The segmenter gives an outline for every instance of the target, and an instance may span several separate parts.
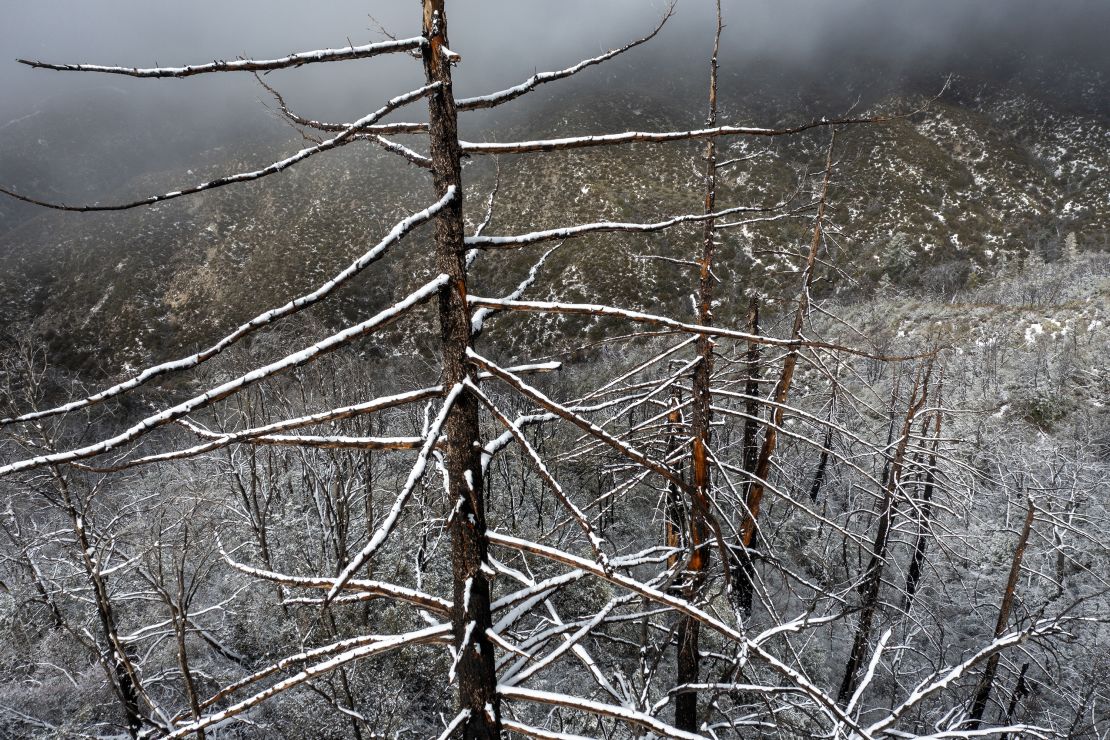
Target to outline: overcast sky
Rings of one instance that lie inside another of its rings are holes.
[[[34,112],[47,101],[79,103],[90,90],[160,102],[166,96],[196,103],[198,120],[235,109],[226,102],[238,99],[255,106],[261,92],[249,75],[215,75],[179,80],[155,81],[33,70],[14,63],[16,57],[126,65],[181,64],[236,56],[273,57],[294,51],[380,40],[370,14],[391,32],[403,37],[418,34],[419,0],[332,0],[312,3],[283,0],[192,0],[172,3],[147,0],[0,0],[0,125]],[[845,64],[861,65],[860,74],[881,74],[883,69],[969,68],[985,55],[1005,59],[1017,68],[1043,66],[1047,60],[1077,59],[1104,70],[1110,67],[1104,36],[1110,25],[1110,3],[1106,0],[725,0],[726,58],[742,71],[749,60],[821,71]],[[642,34],[654,25],[665,0],[448,0],[452,47],[464,56],[456,76],[459,95],[479,93],[512,84],[536,70],[558,68]],[[271,76],[304,112],[322,117],[358,115],[374,108],[383,95],[396,94],[419,84],[419,65],[400,55],[355,63],[320,65]],[[657,74],[660,68],[700,83],[711,32],[711,0],[679,0],[678,13],[657,41],[636,51],[630,61]]]

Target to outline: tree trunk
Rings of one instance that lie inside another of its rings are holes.
[[[926,369],[923,378],[919,376],[913,387],[896,449],[889,466],[889,474],[885,483],[879,521],[871,549],[872,555],[858,589],[861,599],[861,607],[859,620],[841,684],[837,696],[837,703],[846,706],[857,686],[860,670],[869,658],[871,650],[869,643],[872,623],[879,604],[879,597],[890,531],[893,523],[895,492],[899,484],[914,418],[927,400],[930,369]]]
[[[674,567],[683,557],[677,551],[684,547],[687,539],[687,514],[683,491],[677,482],[668,480],[666,486],[665,545],[676,550],[668,559],[668,565]],[[681,391],[676,388],[672,392],[670,403],[671,409],[667,416],[667,434],[665,448],[665,459],[670,460],[680,445],[680,435],[685,424],[681,409]]]
[[[908,613],[919,584],[928,541],[928,531],[931,514],[931,503],[935,485],[937,454],[942,425],[942,413],[938,411],[934,417],[934,436],[927,464],[926,476],[924,480],[918,537],[907,575],[903,610]]]
[[[144,723],[140,702],[141,684],[117,630],[116,618],[107,585],[96,559],[95,551],[88,537],[83,513],[76,508],[71,496],[68,483],[55,467],[52,473],[70,518],[76,542],[81,551],[82,563],[93,589],[93,594],[98,616],[107,645],[101,649],[101,661],[109,676],[109,681],[121,705],[129,735],[134,738],[139,736]]]
[[[743,459],[742,465],[746,476],[744,487],[746,501],[754,481],[752,477],[756,469],[760,450],[757,438],[759,430],[758,418],[760,407],[758,399],[760,382],[760,344],[749,341],[745,364],[745,418],[742,441]],[[749,547],[741,546],[737,550],[732,576],[732,591],[733,603],[741,609],[742,614],[751,615],[753,567]],[[760,331],[758,298],[754,294],[749,296],[746,331],[757,337]],[[747,512],[741,512],[738,528],[742,526]]]
[[[812,484],[809,492],[809,496],[812,501],[816,502],[818,498],[826,476],[827,466],[830,454],[829,450],[832,442],[832,426],[827,426],[823,440],[822,448]],[[831,422],[831,410],[829,421]]]
[[[478,399],[470,392],[460,393],[445,421],[446,448],[444,465],[448,479],[449,501],[458,503],[450,519],[454,589],[452,615],[460,710],[469,713],[457,732],[458,737],[477,740],[500,737],[500,703],[496,688],[494,653],[489,633],[492,629],[487,559],[484,483],[480,461]],[[466,301],[466,284],[463,207],[456,107],[452,89],[450,65],[443,51],[448,47],[447,22],[443,0],[423,0],[423,33],[428,42],[421,50],[427,83],[440,83],[440,87],[429,94],[430,151],[435,192],[441,199],[452,186],[458,191],[454,201],[435,217],[436,268],[452,278],[437,296],[443,355],[443,386],[449,390],[475,373],[465,357],[471,341],[471,316]]]
[[[1004,634],[1007,628],[1014,601],[1017,582],[1020,575],[1021,564],[1028,541],[1035,516],[1035,507],[1030,497],[1027,501],[1027,511],[1023,526],[1013,557],[993,636],[997,638]],[[1000,656],[996,652],[988,660],[983,674],[978,684],[966,726],[973,730],[979,727],[989,699]]]
[[[784,405],[788,398],[799,353],[795,346],[785,356],[781,374],[773,395],[772,423],[767,426],[760,451],[746,495],[746,509],[740,529],[740,545],[746,550],[753,546],[761,504],[771,467],[771,460],[777,445],[777,428],[782,426],[784,419]],[[794,340],[800,340],[810,302],[810,292],[814,277],[818,251],[822,242],[822,230],[832,169],[835,132],[834,127],[827,152],[826,163],[813,234],[802,279],[791,335]],[[744,596],[742,591],[742,598],[746,598],[750,611],[750,593]],[[747,583],[740,588],[750,590],[753,584]]]
[[[707,544],[707,523],[709,518],[710,474],[708,455],[711,430],[711,395],[710,380],[712,375],[714,342],[709,334],[700,334],[696,346],[699,362],[695,365],[692,384],[691,429],[693,484],[687,543],[691,550],[689,565],[690,576],[684,596],[689,601],[695,600],[704,581],[709,561],[710,549]],[[702,253],[699,265],[698,306],[698,323],[703,327],[713,323],[714,276],[712,267],[715,254],[715,219],[707,219],[703,225]],[[699,633],[701,623],[688,616],[681,618],[677,634],[677,682],[679,686],[696,683],[700,675]],[[717,20],[710,69],[707,127],[715,127],[717,118],[718,59],[722,22],[721,9],[719,0],[715,3]],[[697,692],[684,690],[675,697],[675,727],[693,733],[697,728]],[[706,144],[704,214],[713,213],[716,204],[717,161],[715,140],[711,138]]]
[[[1028,688],[1026,677],[1030,664],[1029,662],[1023,662],[1016,684],[1008,705],[1005,717],[1005,724],[1011,724],[1019,701],[1028,693]],[[999,740],[1009,740],[1009,734],[1002,734]],[[1069,737],[1073,736],[1069,733]]]

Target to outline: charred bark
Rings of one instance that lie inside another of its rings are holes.
[[[771,461],[777,445],[777,431],[784,423],[784,407],[788,399],[798,358],[798,347],[792,347],[785,357],[781,373],[773,395],[774,402],[771,423],[767,426],[746,494],[745,511],[740,528],[740,546],[747,552],[754,544],[761,504],[771,469]],[[800,339],[810,304],[810,292],[814,278],[818,252],[822,242],[823,224],[832,169],[835,134],[835,127],[830,138],[813,234],[803,274],[791,335],[794,340]],[[741,604],[750,612],[752,589],[749,552],[747,559],[748,571],[739,587]]]
[[[921,507],[918,536],[907,574],[903,610],[908,612],[912,603],[920,582],[927,548],[933,495],[935,486],[937,454],[942,425],[942,414],[938,411],[934,416],[934,438],[932,442],[922,489]]]
[[[688,601],[695,600],[704,582],[710,558],[710,549],[707,545],[708,520],[712,515],[710,511],[710,474],[708,454],[710,441],[712,400],[710,382],[713,370],[714,339],[709,335],[703,334],[698,337],[696,350],[699,361],[694,368],[692,387],[691,420],[692,498],[688,520],[689,576],[685,596]],[[712,270],[716,247],[714,218],[703,222],[702,252],[699,264],[698,303],[698,323],[703,326],[712,326],[715,275]],[[677,682],[680,687],[697,683],[700,675],[699,633],[701,623],[688,616],[681,618],[677,633]],[[716,4],[716,24],[710,68],[707,127],[715,127],[717,118],[718,61],[722,23],[721,6],[719,0]],[[697,729],[697,691],[683,691],[675,697],[675,727],[691,733]],[[717,156],[715,139],[708,139],[705,151],[705,188],[704,213],[709,214],[715,211]]]
[[[885,482],[878,523],[871,549],[871,557],[858,587],[860,598],[860,614],[844,674],[837,696],[837,703],[846,706],[858,684],[860,670],[869,659],[871,650],[870,641],[871,629],[879,603],[879,598],[890,533],[893,523],[895,494],[898,488],[905,462],[905,457],[914,419],[927,400],[930,369],[926,369],[923,378],[919,375],[910,394],[910,399],[902,425],[900,438],[889,464],[889,473]]]
[[[812,501],[817,501],[826,476],[827,467],[830,455],[830,447],[832,443],[832,429],[830,425],[826,429],[823,440],[822,447],[818,463],[810,489],[809,496]]]
[[[996,638],[1004,634],[1007,628],[1015,598],[1017,581],[1020,575],[1022,561],[1030,535],[1035,516],[1035,505],[1030,497],[1027,501],[1027,512],[1019,538],[1015,549],[994,632]],[[979,681],[969,714],[969,718],[965,725],[968,729],[979,729],[990,696],[1000,657],[996,652],[987,661],[984,672]]]
[[[445,423],[446,448],[444,461],[449,499],[455,506],[450,517],[454,595],[452,613],[459,709],[468,714],[457,730],[457,737],[479,740],[501,737],[500,704],[496,688],[494,653],[489,633],[492,629],[487,559],[486,518],[482,469],[480,462],[479,401],[471,392],[462,391],[450,410]],[[427,83],[440,85],[428,95],[430,156],[436,197],[444,197],[453,186],[457,197],[436,216],[434,233],[436,269],[451,277],[437,298],[443,357],[443,387],[451,388],[476,375],[465,356],[471,341],[471,317],[467,302],[461,170],[456,111],[449,58],[445,0],[423,0],[423,36],[428,40],[421,50]]]

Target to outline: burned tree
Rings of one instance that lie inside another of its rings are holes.
[[[486,96],[456,98],[452,81],[466,54],[450,46],[447,2],[424,0],[419,36],[277,58],[146,69],[29,62],[47,69],[158,78],[275,70],[397,53],[420,57],[424,82],[351,123],[326,123],[292,112],[268,78],[283,115],[306,132],[308,146],[267,166],[120,204],[68,205],[4,190],[8,195],[39,206],[82,213],[138,208],[276,175],[319,154],[367,141],[430,176],[430,195],[350,264],[316,287],[231,329],[199,351],[152,365],[103,390],[45,410],[18,410],[0,421],[14,435],[45,420],[70,421],[92,408],[136,395],[159,379],[191,371],[193,384],[166,389],[138,419],[110,415],[55,448],[29,445],[1,461],[0,474],[18,486],[43,473],[116,481],[134,471],[174,471],[187,460],[219,467],[235,496],[200,553],[189,513],[151,537],[158,547],[127,549],[122,573],[154,590],[163,621],[122,632],[100,566],[90,556],[84,572],[105,621],[100,649],[129,734],[177,737],[218,733],[237,720],[253,721],[298,688],[332,709],[354,737],[380,731],[368,709],[394,686],[358,687],[359,669],[395,653],[419,655],[424,706],[418,733],[469,738],[568,736],[567,732],[704,737],[778,724],[800,733],[869,737],[892,733],[967,670],[1032,636],[1048,636],[1060,627],[1051,619],[996,634],[988,647],[862,713],[860,698],[889,642],[870,642],[883,564],[912,426],[926,393],[916,394],[893,456],[871,432],[845,428],[831,412],[818,419],[791,390],[799,376],[839,395],[859,360],[909,362],[933,354],[911,347],[902,354],[871,351],[809,331],[815,276],[827,223],[833,149],[830,141],[819,176],[801,178],[815,200],[718,206],[718,140],[731,137],[776,138],[889,120],[871,114],[768,128],[721,124],[716,98],[722,17],[717,6],[707,121],[702,128],[589,134],[538,140],[469,142],[459,138],[459,115],[510,103],[540,86],[576,75],[649,41],[664,26],[629,44]],[[463,159],[703,141],[702,208],[653,220],[576,223],[516,234],[486,234],[504,194],[494,191],[479,227],[467,232],[475,191],[464,178]],[[540,243],[575,244],[582,236],[698,233],[697,292],[692,321],[608,303],[529,299],[552,252],[539,256],[513,289],[486,294],[473,266]],[[743,328],[730,327],[715,309],[718,234],[755,223],[798,216],[813,227],[801,240],[801,279],[787,336],[778,337],[753,298]],[[858,545],[858,532],[805,505],[806,491],[832,487],[824,477],[831,460],[884,505],[868,570],[822,580],[799,572],[769,545],[765,577],[747,561],[765,524],[797,517]],[[604,380],[569,389],[542,377],[560,368],[547,358],[506,361],[498,324],[511,316],[574,317],[636,327],[654,338],[627,367],[599,369]],[[430,231],[427,275],[414,266],[397,298],[315,341],[285,336],[267,361],[243,340],[335,299],[338,291],[378,268],[386,254]],[[418,383],[374,357],[377,388],[343,400],[317,392],[293,371],[322,369],[367,337],[385,345],[403,333],[434,338]],[[279,654],[240,655],[205,636],[204,618],[256,585],[294,636]],[[858,580],[868,619],[860,618],[851,657],[849,699],[836,697],[793,641],[845,625],[843,583]],[[128,649],[154,631],[172,650],[173,692],[147,680]],[[782,460],[818,450],[817,479],[797,498]],[[654,513],[641,499],[665,489],[666,541],[639,539],[638,527]],[[195,588],[215,551],[240,588],[230,595]],[[219,672],[198,670],[195,647],[201,640],[226,659]],[[293,531],[313,515],[321,544],[315,553]],[[427,120],[388,122],[387,115],[427,101]],[[890,480],[879,486],[867,464],[894,458]],[[247,365],[203,374],[233,351],[247,356]],[[767,490],[790,512],[772,521],[763,502]],[[389,453],[388,475],[377,474],[368,456]],[[538,510],[535,525],[516,514],[525,499]],[[71,520],[82,554],[97,549]],[[779,378],[771,396],[761,397],[761,379]],[[752,615],[752,593],[759,593],[767,614]],[[512,472],[494,483],[499,464]],[[270,456],[260,474],[257,451]],[[832,450],[833,432],[847,441]]]

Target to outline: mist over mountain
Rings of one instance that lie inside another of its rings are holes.
[[[720,92],[722,122],[766,127],[871,110],[899,114],[929,103],[929,112],[878,128],[845,130],[843,164],[834,192],[854,273],[850,281],[831,277],[826,289],[864,296],[881,276],[950,292],[1033,249],[1052,259],[1071,232],[1080,248],[1105,249],[1110,219],[1107,185],[1108,57],[1097,34],[1110,12],[1103,2],[981,2],[892,3],[862,0],[833,4],[808,0],[766,3],[724,2]],[[60,213],[0,198],[0,301],[9,335],[35,325],[64,365],[105,370],[174,352],[315,284],[353,257],[424,194],[411,166],[358,145],[320,158],[274,178],[117,215]],[[276,102],[250,75],[222,74],[166,81],[46,71],[9,61],[0,70],[0,183],[24,194],[68,203],[123,201],[266,165],[305,145],[305,139],[275,112]],[[241,55],[258,58],[417,33],[415,2],[330,3],[324,13],[293,2],[166,6],[132,1],[92,5],[55,2],[22,6],[9,14],[0,41],[11,57],[135,65],[180,64]],[[520,139],[610,131],[697,128],[704,120],[712,3],[682,0],[657,38],[625,55],[494,110],[463,114],[460,135],[471,140]],[[488,93],[645,35],[659,22],[665,2],[541,3],[459,1],[451,6],[451,44],[464,57],[454,76],[458,96]],[[496,226],[506,233],[578,219],[665,217],[697,208],[697,177],[689,162],[696,148],[647,146],[594,156],[510,157]],[[352,120],[421,82],[419,66],[401,54],[362,62],[306,66],[265,76],[296,112],[323,120]],[[616,236],[564,258],[568,285],[632,273],[664,287],[652,298],[678,312],[687,311],[677,275],[644,262]],[[768,202],[788,191],[799,170],[817,167],[818,140],[806,135],[795,143],[775,142],[731,188],[734,199]],[[734,291],[762,290],[774,304],[776,272],[749,266],[752,255],[796,237],[786,225],[774,224],[750,233],[747,245],[728,246]],[[467,179],[479,191],[493,185],[494,168],[482,159],[466,162]],[[384,296],[372,290],[353,297],[327,321],[343,321]],[[897,234],[909,251],[895,270],[884,266]],[[415,104],[391,120],[425,120],[425,107]],[[626,191],[611,173],[650,183],[644,190]],[[493,284],[525,266],[510,253],[507,272],[492,271]],[[535,199],[537,179],[558,183],[553,196]],[[681,242],[656,240],[655,249],[673,255]]]
[[[927,270],[957,259],[961,274],[984,268],[1027,236],[1057,244],[1073,229],[1083,244],[1099,245],[1106,235],[1105,188],[1095,175],[1105,160],[1107,59],[1095,31],[1110,13],[1102,2],[1070,2],[1051,9],[1035,2],[829,3],[798,0],[784,3],[726,2],[721,61],[722,121],[752,125],[778,125],[872,109],[907,112],[945,90],[933,109],[961,132],[960,153],[923,129],[894,125],[882,144],[866,131],[848,134],[859,154],[846,157],[843,196],[882,204],[909,220],[895,228],[853,211],[850,224],[861,270],[891,235],[931,222],[948,206],[968,209],[959,231],[972,248],[944,258],[952,237],[924,238],[914,249]],[[33,320],[77,356],[105,358],[96,348],[105,343],[134,361],[204,337],[263,308],[258,296],[284,297],[329,273],[420,194],[409,167],[355,147],[256,186],[226,189],[141,212],[84,215],[52,212],[8,199],[0,200],[0,299],[12,330]],[[110,202],[139,197],[266,164],[304,145],[300,134],[275,115],[273,98],[249,75],[216,75],[160,81],[36,70],[11,62],[0,66],[0,182],[25,194],[68,202]],[[364,4],[331,2],[326,13],[311,12],[299,3],[167,6],[135,2],[99,4],[42,3],[13,10],[0,33],[3,49],[20,58],[143,65],[185,63],[235,56],[271,57],[306,49],[415,33],[415,3]],[[656,39],[623,56],[494,111],[464,114],[460,133],[471,140],[526,138],[619,130],[699,127],[704,119],[705,65],[712,23],[710,3],[684,1]],[[649,32],[666,7],[660,2],[564,3],[460,2],[452,6],[452,44],[464,57],[454,76],[460,97],[513,85],[537,70],[556,69]],[[577,183],[540,208],[552,226],[569,210],[582,218],[660,216],[694,207],[696,184],[680,146],[666,151],[630,149],[614,161],[638,177],[660,166],[673,185],[636,196],[598,187],[599,168],[582,169],[565,156],[544,163],[545,174]],[[421,82],[413,60],[389,57],[347,64],[311,65],[266,76],[296,111],[323,120],[351,120]],[[756,171],[737,197],[772,198],[789,170],[814,165],[805,154],[775,146],[776,163]],[[924,206],[912,177],[924,177],[937,194],[966,179],[968,194]],[[527,214],[528,186],[503,191],[508,213]],[[583,267],[595,275],[625,258],[592,251]],[[996,190],[1021,194],[989,207],[978,193],[989,179]],[[297,204],[316,202],[321,177],[333,195],[306,214]],[[490,163],[472,162],[467,177],[488,183]],[[423,106],[409,106],[393,120],[424,120]],[[505,215],[502,229],[528,228],[528,218]],[[236,266],[255,264],[245,291]],[[924,163],[920,172],[899,166],[900,159]],[[871,166],[879,150],[892,169]],[[971,135],[979,127],[992,133],[982,142]],[[520,171],[529,172],[535,161],[523,156]],[[977,165],[967,159],[986,146]],[[772,229],[764,239],[788,238]]]
[[[401,37],[415,35],[419,18],[413,2],[332,2],[324,12],[297,2],[198,2],[176,6],[117,0],[94,4],[53,1],[7,7],[0,42],[8,59],[0,67],[0,127],[51,104],[53,111],[81,110],[89,94],[112,98],[121,111],[115,123],[129,134],[179,116],[213,143],[223,134],[254,128],[264,116],[257,103],[261,91],[247,75],[228,75],[161,82],[52,73],[15,64],[12,58],[132,65],[181,64],[235,56],[272,57],[295,51],[384,38],[379,28]],[[1110,7],[1096,0],[1072,0],[1050,4],[1027,0],[909,2],[792,0],[773,3],[725,2],[727,25],[722,41],[722,68],[745,79],[772,80],[803,97],[812,88],[839,87],[855,96],[866,90],[897,88],[909,78],[936,87],[946,75],[964,76],[990,85],[1010,81],[1034,86],[1104,114],[1107,96],[1075,88],[1067,82],[1078,67],[1103,86],[1110,66],[1100,32],[1110,23]],[[461,97],[509,86],[537,70],[559,68],[645,33],[665,7],[662,1],[614,0],[600,4],[579,0],[550,4],[487,0],[465,0],[452,7],[452,44],[466,53],[455,82]],[[419,69],[402,59],[386,58],[370,63],[312,66],[273,75],[296,108],[308,110],[324,120],[355,117],[379,100],[412,88],[419,80]],[[701,89],[711,24],[711,2],[684,0],[660,36],[613,68],[598,72],[608,85],[622,88],[664,78]],[[161,136],[159,149],[193,148],[192,141]],[[95,148],[101,129],[83,130],[85,148]],[[58,151],[60,160],[74,152]]]

